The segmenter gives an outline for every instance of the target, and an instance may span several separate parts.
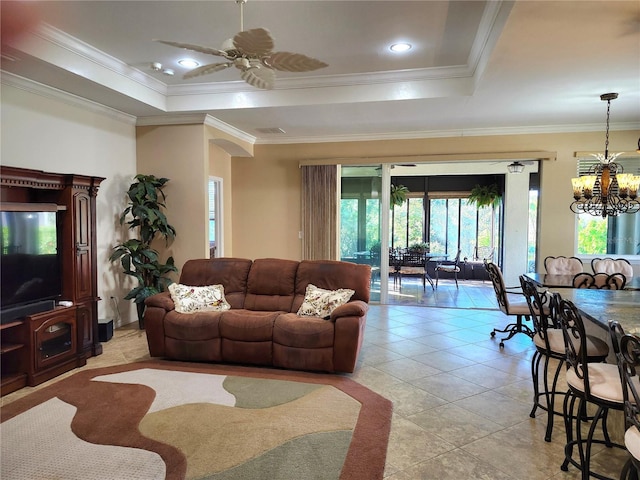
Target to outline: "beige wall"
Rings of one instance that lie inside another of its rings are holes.
[[[119,215],[126,205],[126,192],[135,174],[142,173],[168,177],[167,194],[167,216],[178,232],[176,240],[166,254],[173,254],[179,268],[187,259],[208,256],[207,209],[207,182],[209,175],[220,176],[224,182],[225,255],[250,258],[273,257],[300,259],[300,162],[316,159],[351,158],[343,163],[361,163],[360,157],[386,157],[379,160],[393,163],[398,155],[467,154],[497,152],[542,151],[557,152],[557,160],[543,162],[541,169],[541,190],[539,242],[539,257],[573,254],[575,241],[575,217],[568,208],[571,199],[570,180],[576,169],[575,151],[602,151],[605,132],[445,138],[281,145],[252,145],[239,141],[207,125],[188,125],[135,127],[132,118],[100,108],[96,109],[3,84],[1,94],[2,135],[1,158],[2,164],[59,172],[65,172],[106,177],[97,196],[98,220],[98,254],[99,316],[117,318],[116,308],[109,299],[115,296],[123,323],[136,320],[130,302],[121,300],[132,285],[108,259],[112,247],[129,233],[117,223]],[[610,136],[610,151],[635,150],[638,131],[613,131]],[[236,144],[246,157],[237,156],[237,149],[229,148],[230,143]]]
[[[126,281],[119,268],[108,261],[112,246],[119,242],[123,234],[117,220],[126,203],[125,194],[136,172],[135,131],[135,119],[101,109],[90,110],[86,105],[74,105],[46,93],[30,91],[3,84],[1,91],[1,117],[2,139],[0,152],[2,164],[60,173],[71,173],[104,177],[97,196],[97,232],[98,294],[102,299],[98,304],[98,314],[100,318],[117,318],[119,309],[122,324],[135,321],[135,311],[130,302],[123,299],[132,286]],[[117,300],[117,308],[111,297]]]
[[[251,258],[270,256],[297,259],[301,257],[300,241],[297,236],[300,229],[300,180],[299,161],[351,157],[358,163],[357,157],[384,157],[379,160],[384,163],[385,158],[406,155],[465,154],[500,152],[545,151],[557,152],[557,159],[542,162],[539,243],[539,258],[549,255],[570,255],[574,254],[576,217],[568,208],[572,200],[570,180],[576,173],[575,151],[602,151],[604,143],[603,132],[586,133],[574,133],[443,138],[359,142],[280,145],[256,145],[253,158],[232,158],[233,206],[233,251],[236,256]],[[633,151],[637,142],[637,131],[612,131],[610,137],[610,151]]]
[[[150,126],[137,128],[137,168],[139,173],[170,178],[164,189],[166,196],[166,215],[169,223],[175,227],[177,234],[175,240],[167,250],[163,243],[154,245],[161,253],[162,261],[171,255],[179,269],[189,258],[202,258],[208,256],[207,232],[206,228],[208,216],[207,207],[207,185],[209,170],[205,155],[204,125],[176,125],[174,126]]]

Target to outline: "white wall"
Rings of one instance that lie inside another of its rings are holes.
[[[58,173],[69,173],[105,177],[97,196],[97,228],[98,294],[102,299],[98,304],[98,318],[118,318],[112,296],[117,299],[121,320],[117,326],[137,320],[130,301],[122,300],[132,285],[108,259],[111,249],[126,233],[126,229],[121,229],[118,219],[126,204],[125,194],[136,172],[135,130],[134,119],[128,116],[58,94],[54,90],[36,85],[23,83],[17,79],[4,77],[0,94],[1,104],[1,137],[0,160],[3,165],[35,169]]]

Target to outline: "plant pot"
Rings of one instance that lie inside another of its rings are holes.
[[[138,316],[139,328],[144,331],[144,314],[146,307],[146,306],[143,301],[140,303],[136,303],[137,315]]]

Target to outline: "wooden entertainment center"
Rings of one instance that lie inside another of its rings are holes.
[[[64,372],[85,364],[88,357],[102,354],[102,347],[98,339],[97,288],[96,228],[96,197],[99,185],[105,178],[71,174],[60,174],[0,165],[0,203],[39,204],[57,204],[59,214],[62,281],[62,300],[71,302],[70,306],[53,305],[47,311],[28,314],[0,326],[1,396],[28,385],[37,385]]]

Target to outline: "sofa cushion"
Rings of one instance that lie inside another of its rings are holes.
[[[256,259],[251,267],[248,277],[247,286],[247,294],[245,299],[244,308],[259,311],[278,311],[293,312],[292,307],[296,274],[299,262],[285,259],[270,259]]]
[[[191,314],[200,311],[218,311],[229,310],[231,307],[225,298],[223,285],[195,286],[191,286],[173,283],[168,288],[170,294],[175,306],[175,310],[179,313]]]
[[[224,285],[225,297],[232,308],[244,308],[244,303],[247,286],[247,279],[249,271],[252,265],[252,261],[248,259],[232,258],[214,258],[212,259],[197,259],[187,261],[182,268],[179,283],[186,285],[199,286],[213,285],[220,284]]]
[[[347,289],[329,290],[319,288],[312,284],[309,284],[306,289],[304,301],[296,313],[301,316],[308,316],[319,317],[328,320],[334,309],[347,303],[354,293],[354,290]]]
[[[164,322],[164,326],[165,336],[181,340],[206,340],[220,337],[219,330],[219,324],[223,311],[215,312],[210,311],[206,312],[198,312],[191,314],[183,314],[172,310],[165,315]]]
[[[251,311],[243,309],[241,310],[232,310],[225,312],[222,316],[219,324],[221,337],[234,340],[238,340],[250,342],[255,341],[271,341],[273,336],[273,327],[276,317],[282,312],[269,312]]]
[[[300,317],[294,313],[279,314],[274,324],[273,335],[273,343],[290,347],[307,348],[313,349],[317,348],[332,347],[334,343],[334,332],[335,324],[316,317]]]
[[[302,260],[298,267],[295,285],[295,297],[291,311],[296,312],[303,303],[307,285],[312,284],[327,290],[336,290],[342,288],[350,289],[356,291],[350,300],[361,300],[368,304],[370,297],[370,287],[371,267],[368,265],[337,261],[323,260]]]

